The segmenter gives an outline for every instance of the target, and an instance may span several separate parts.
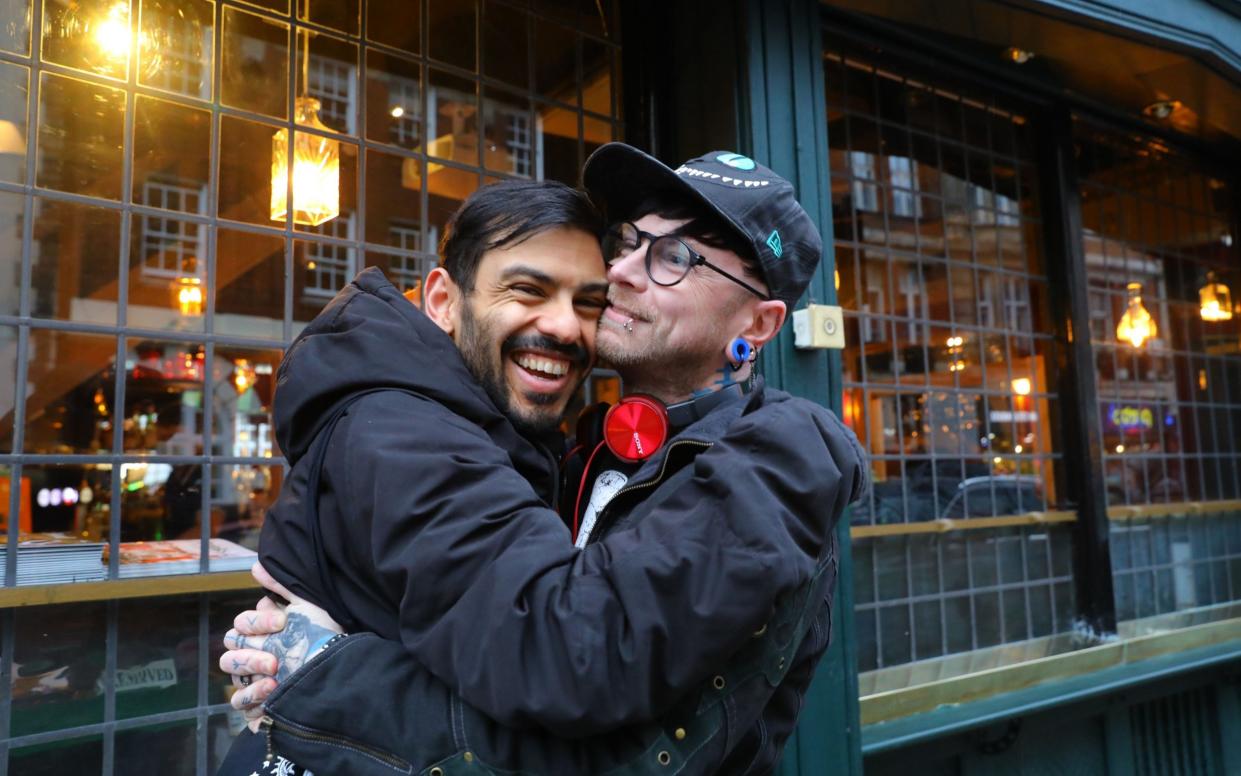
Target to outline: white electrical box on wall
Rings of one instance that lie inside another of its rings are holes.
[[[795,311],[793,315],[794,343],[797,349],[843,349],[845,345],[842,308],[834,305],[821,305],[811,304],[807,308]]]

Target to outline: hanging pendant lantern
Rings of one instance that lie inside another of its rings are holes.
[[[1132,282],[1127,287],[1129,296],[1126,309],[1116,329],[1117,336],[1121,341],[1126,342],[1137,348],[1141,348],[1147,340],[1155,336],[1157,332],[1157,327],[1155,321],[1142,303],[1141,295],[1142,287],[1140,283]]]
[[[292,150],[293,190],[293,221],[297,224],[317,226],[338,216],[340,211],[339,183],[340,151],[339,142],[319,135],[297,132]],[[273,135],[271,177],[271,220],[285,220],[289,210],[287,202],[290,148],[287,129],[280,129]],[[303,95],[295,100],[295,124],[317,130],[331,131],[319,118],[320,101]]]
[[[1200,290],[1200,312],[1202,320],[1208,322],[1219,322],[1231,320],[1233,316],[1232,304],[1229,287],[1217,281],[1213,272],[1209,272],[1205,283]]]
[[[186,316],[199,316],[203,315],[204,295],[201,278],[195,275],[182,275],[176,279],[173,285],[174,297],[181,315]]]

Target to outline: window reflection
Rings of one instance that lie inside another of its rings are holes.
[[[25,409],[24,451],[31,453],[98,453],[111,451],[115,406],[114,398],[116,338],[102,335],[33,329],[29,339]]]
[[[217,334],[250,338],[281,340],[285,337],[283,328],[286,274],[285,267],[285,240],[277,236],[253,234],[222,228],[217,230],[217,252],[214,329]]]
[[[171,464],[154,462],[136,461],[121,464],[119,484],[121,491],[121,542],[176,540],[195,540],[201,536],[202,493],[202,464]]]
[[[205,348],[201,344],[148,339],[129,338],[126,342],[125,385],[125,402],[120,424],[123,436],[122,449],[128,451],[190,456],[202,453],[203,437],[202,419]]]
[[[122,140],[125,103],[123,90],[44,72],[41,76],[40,95],[37,183],[48,188],[116,200],[120,198],[121,182]]]
[[[275,444],[274,425],[271,414],[276,372],[282,351],[219,346],[215,352],[212,374],[212,414],[213,418],[212,443],[214,455],[248,458],[271,458],[279,454]]]
[[[257,549],[264,515],[279,493],[283,479],[283,468],[278,465],[248,464],[216,464],[212,466],[211,501],[212,535],[251,549]]]
[[[214,9],[211,0],[139,0],[139,83],[205,101],[211,99],[211,75],[213,71]]]
[[[27,68],[7,63],[0,63],[0,180],[17,183],[23,183],[25,178],[28,129],[27,120],[28,88],[29,72]]]
[[[139,204],[207,216],[207,190],[210,175],[209,154],[211,116],[208,111],[195,109],[139,94],[135,103],[133,201]]]
[[[12,720],[9,734],[14,737],[103,721],[103,704],[98,701],[103,695],[102,681],[105,664],[105,642],[99,636],[105,629],[106,605],[101,603],[63,605],[52,607],[22,607],[16,611],[16,651],[13,656]],[[25,754],[16,749],[12,757],[21,758]]]
[[[221,99],[227,105],[281,119],[288,118],[289,26],[233,7],[224,7],[223,12],[223,25]],[[236,148],[241,146],[224,145],[225,148]]]

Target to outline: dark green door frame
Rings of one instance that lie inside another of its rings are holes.
[[[819,271],[802,302],[836,304],[835,267],[830,187],[820,8],[814,0],[786,0],[782,2],[742,1],[746,76],[738,101],[740,149],[760,160],[794,183],[801,203],[818,225],[824,242],[824,255]],[[862,774],[850,541],[847,516],[838,527],[840,566],[833,612],[833,638],[805,701],[797,734],[788,742],[780,771],[785,774]],[[791,327],[787,327],[774,344],[762,353],[763,374],[770,385],[824,404],[839,413],[841,409],[841,360],[839,351],[798,351],[793,347]]]

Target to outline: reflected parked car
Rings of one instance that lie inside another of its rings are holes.
[[[1037,477],[1025,475],[997,475],[965,478],[958,483],[956,491],[940,512],[939,517],[951,519],[1013,515],[1044,509],[1044,499],[1041,480]]]

